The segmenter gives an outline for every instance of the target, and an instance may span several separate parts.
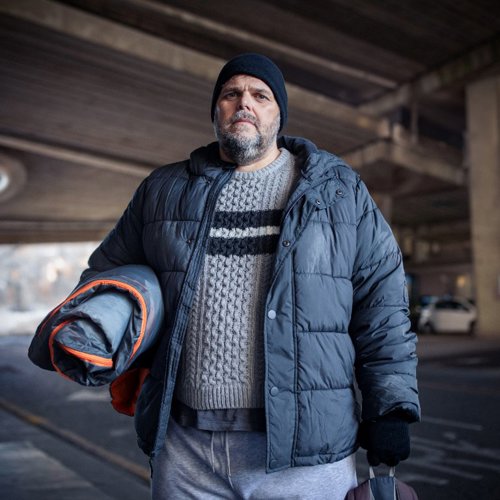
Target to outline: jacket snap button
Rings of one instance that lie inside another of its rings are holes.
[[[271,310],[268,311],[268,315],[267,313],[269,319],[275,319],[276,317],[276,311],[271,309]]]
[[[278,461],[274,459],[270,461],[270,465],[269,463],[271,469],[277,468],[278,464]]]
[[[289,247],[291,243],[289,240],[284,240],[282,243],[284,247]]]
[[[278,395],[279,391],[278,387],[274,386],[273,386],[270,391],[271,396],[275,396]]]
[[[342,196],[343,195],[343,191],[341,189],[337,189],[336,192],[336,193],[338,196]]]
[[[321,200],[318,199],[314,202],[318,205],[321,205]]]

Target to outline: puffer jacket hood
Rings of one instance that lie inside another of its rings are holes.
[[[339,157],[325,151],[320,151],[314,143],[305,139],[287,136],[281,136],[278,141],[278,147],[282,147],[293,153],[297,158],[299,164],[303,166],[302,173],[303,177],[313,179],[321,177],[332,164],[349,168]],[[186,162],[186,167],[188,172],[193,175],[215,177],[220,174],[221,169],[232,170],[237,167],[234,163],[226,162],[220,158],[218,142],[213,142],[195,150],[191,153],[189,162]],[[322,155],[328,155],[330,158],[330,163],[321,160]]]
[[[189,174],[197,176],[204,176],[214,178],[218,176],[222,170],[234,170],[237,165],[225,161],[220,158],[219,151],[219,147],[217,142],[213,142],[205,146],[198,148],[191,153],[189,162],[186,162],[186,169]]]

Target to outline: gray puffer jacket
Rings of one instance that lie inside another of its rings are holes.
[[[295,154],[301,169],[301,176],[284,212],[271,282],[263,315],[265,358],[265,405],[268,447],[266,468],[270,472],[293,466],[313,465],[337,461],[356,451],[358,418],[372,419],[396,410],[402,411],[410,422],[420,418],[416,377],[415,335],[411,332],[407,312],[408,301],[401,254],[390,229],[358,176],[336,156],[320,150],[302,138],[282,137],[279,144]],[[152,457],[160,449],[165,438],[176,377],[188,316],[202,263],[217,198],[224,184],[231,178],[233,167],[218,158],[217,143],[193,151],[189,160],[157,169],[143,181],[117,225],[92,255],[89,261],[90,268],[84,275],[131,263],[149,265],[158,274],[165,306],[165,329],[157,346],[150,374],[145,382],[137,403],[135,419],[139,446]],[[355,395],[355,379],[362,394],[362,416]]]

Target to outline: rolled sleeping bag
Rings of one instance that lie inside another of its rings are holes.
[[[150,267],[138,265],[127,265],[118,267],[98,274],[80,284],[63,302],[50,312],[39,326],[29,348],[28,354],[31,361],[41,368],[56,371],[63,376],[85,386],[99,386],[112,382],[129,368],[140,355],[152,347],[160,333],[164,312],[161,290],[157,277]]]

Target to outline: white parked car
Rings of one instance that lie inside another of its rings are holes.
[[[418,331],[422,333],[465,333],[474,334],[477,315],[476,307],[470,301],[459,298],[441,299],[422,308],[418,323]]]

